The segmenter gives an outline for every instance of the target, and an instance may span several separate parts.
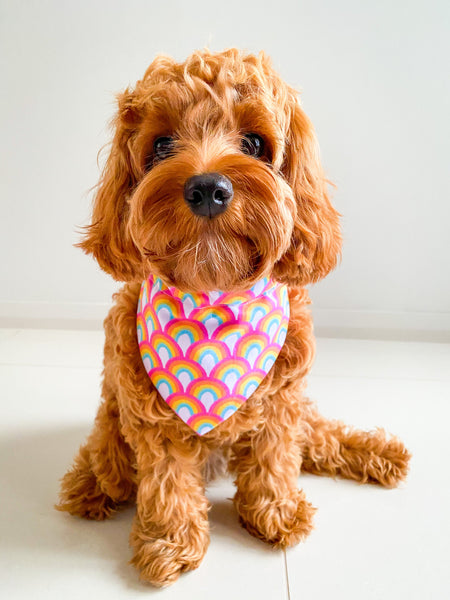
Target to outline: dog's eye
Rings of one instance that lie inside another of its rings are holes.
[[[155,140],[153,146],[154,156],[159,159],[163,159],[168,157],[173,153],[174,145],[174,140],[172,137],[168,137],[160,137]]]
[[[244,153],[250,156],[256,157],[260,157],[263,153],[264,149],[264,142],[262,138],[258,134],[252,133],[248,133],[242,138],[241,143],[241,148]]]

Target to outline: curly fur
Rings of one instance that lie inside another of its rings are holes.
[[[393,487],[406,476],[409,454],[397,438],[387,439],[382,429],[371,433],[350,430],[341,423],[325,420],[304,395],[305,379],[313,361],[314,343],[308,294],[304,286],[322,278],[337,264],[341,243],[338,214],[330,202],[312,125],[300,106],[296,92],[282,81],[264,54],[253,56],[234,49],[219,53],[199,50],[181,64],[164,55],[156,58],[136,87],[121,94],[111,150],[95,197],[92,221],[80,246],[95,258],[103,269],[124,283],[105,322],[103,399],[92,432],[63,481],[59,509],[87,518],[104,519],[129,501],[136,501],[137,511],[131,535],[132,563],[139,569],[142,579],[159,586],[173,582],[181,572],[198,567],[209,543],[205,482],[227,463],[237,486],[234,502],[242,525],[253,535],[279,548],[295,544],[311,532],[314,510],[297,487],[299,471],[336,476]],[[185,291],[245,289],[266,275],[289,285],[291,315],[287,338],[275,365],[249,400],[230,418],[201,438],[194,433],[157,394],[142,364],[136,334],[136,311],[140,282],[151,273]],[[186,179],[203,172],[220,172],[232,181],[235,196],[227,211],[213,220],[194,216],[182,197]],[[240,140],[245,132],[257,132],[265,141],[265,154],[259,159],[241,153]],[[166,134],[177,138],[173,155],[159,162],[152,154],[153,140]]]

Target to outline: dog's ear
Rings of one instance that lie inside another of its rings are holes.
[[[311,122],[301,108],[296,96],[292,95],[290,106],[289,125],[284,163],[282,168],[283,174],[292,189],[295,198],[297,213],[290,247],[274,267],[274,278],[290,285],[304,285],[317,281],[325,276],[335,267],[340,255],[341,237],[339,222],[339,214],[330,203],[327,188],[327,183],[320,162],[318,145]]]
[[[140,278],[140,254],[127,231],[128,211],[128,200],[130,193],[138,181],[138,168],[134,162],[131,147],[132,136],[135,132],[140,118],[138,110],[133,100],[133,94],[127,90],[118,97],[119,109],[114,121],[115,131],[110,152],[97,187],[94,202],[91,223],[87,228],[83,239],[78,245],[87,253],[93,255],[102,269],[120,281],[129,281]]]

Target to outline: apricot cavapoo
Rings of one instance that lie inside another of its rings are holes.
[[[406,476],[409,455],[401,442],[379,430],[371,433],[356,431],[322,417],[304,395],[305,379],[313,361],[314,339],[306,286],[323,278],[337,264],[341,243],[338,214],[330,202],[312,125],[299,104],[297,93],[280,78],[263,52],[256,56],[233,49],[218,53],[198,51],[181,64],[164,55],[156,58],[135,88],[120,94],[113,142],[96,195],[91,223],[80,246],[116,279],[125,282],[105,322],[103,398],[92,432],[76,458],[72,469],[63,477],[59,510],[91,519],[104,519],[131,501],[136,501],[137,511],[131,534],[132,560],[143,579],[161,587],[175,581],[181,572],[197,568],[208,548],[209,536],[205,483],[225,464],[236,480],[234,504],[241,523],[251,534],[279,548],[294,545],[310,533],[315,510],[297,487],[299,471],[341,477],[393,487]]]

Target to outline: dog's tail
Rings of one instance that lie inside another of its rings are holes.
[[[355,430],[338,421],[328,420],[321,416],[311,403],[305,421],[305,435],[302,446],[302,471],[318,475],[325,475],[355,480],[361,483],[373,483],[391,488],[397,486],[400,481],[404,480],[407,474],[409,461],[411,456],[401,441],[394,436],[388,437],[384,430],[380,429],[370,432]]]

